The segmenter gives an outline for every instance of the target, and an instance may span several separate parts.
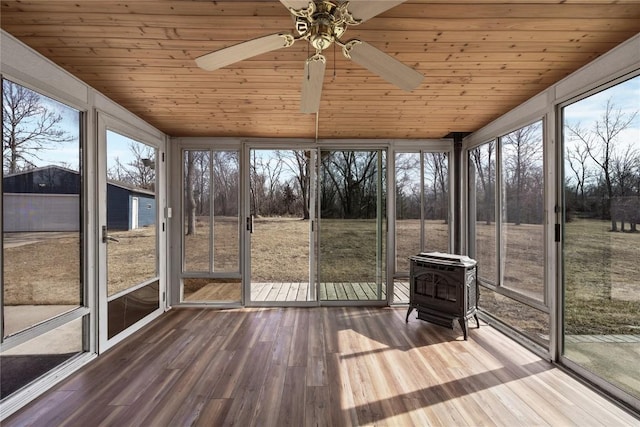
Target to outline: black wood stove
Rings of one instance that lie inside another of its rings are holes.
[[[473,317],[479,327],[477,315],[478,286],[476,261],[466,256],[434,252],[420,254],[410,257],[410,296],[409,307],[406,318],[407,323],[412,310],[416,309],[418,319],[428,321],[446,327],[453,328],[453,321],[457,319],[462,329],[466,341],[468,337],[468,319]]]

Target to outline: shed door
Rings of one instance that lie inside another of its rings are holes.
[[[139,199],[136,197],[132,197],[131,208],[131,229],[134,230],[138,228],[139,226],[138,220],[139,216]]]

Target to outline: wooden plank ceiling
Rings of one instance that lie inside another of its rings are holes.
[[[341,39],[361,38],[424,74],[424,81],[414,92],[404,92],[342,56],[340,48],[326,50],[327,67],[318,121],[318,138],[441,138],[451,132],[473,132],[640,31],[640,1],[557,0],[529,1],[438,0],[434,1],[408,1],[356,27],[350,27]],[[279,1],[192,1],[2,0],[1,17],[2,28],[98,90],[171,136],[218,136],[315,138],[316,117],[298,112],[304,60],[310,55],[306,41],[211,72],[197,68],[193,58],[230,45],[280,31],[293,31],[292,17]]]

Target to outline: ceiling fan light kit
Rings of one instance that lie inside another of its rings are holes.
[[[334,0],[305,1],[301,0],[280,0],[294,17],[297,36],[291,34],[277,33],[234,45],[202,56],[196,59],[196,64],[204,70],[212,71],[261,54],[293,45],[295,41],[305,39],[315,50],[315,54],[305,61],[302,89],[301,113],[316,113],[319,108],[326,64],[326,60],[322,52],[334,43],[342,48],[344,56],[350,59],[403,90],[410,91],[419,86],[423,79],[423,75],[368,43],[355,39],[343,43],[340,39],[349,26],[357,25],[405,1],[391,0],[354,0],[342,2]]]

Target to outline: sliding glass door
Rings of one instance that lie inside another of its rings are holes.
[[[637,229],[640,218],[640,155],[638,143],[640,132],[638,97],[640,90],[640,75],[601,92],[568,105],[562,109],[563,125],[563,218],[563,244],[562,248],[564,305],[563,340],[562,355],[566,363],[579,369],[598,383],[602,378],[614,392],[622,392],[632,396],[636,404],[640,398],[640,315],[640,281],[638,273],[638,261],[640,257],[640,234]]]
[[[320,152],[319,193],[320,216],[318,242],[318,275],[319,297],[323,303],[330,303],[386,301],[386,150],[328,150]]]
[[[315,190],[315,166],[316,151],[301,149],[262,149],[252,148],[249,152],[249,173],[248,212],[246,222],[250,252],[250,297],[252,302],[283,305],[316,301],[314,244]]]

